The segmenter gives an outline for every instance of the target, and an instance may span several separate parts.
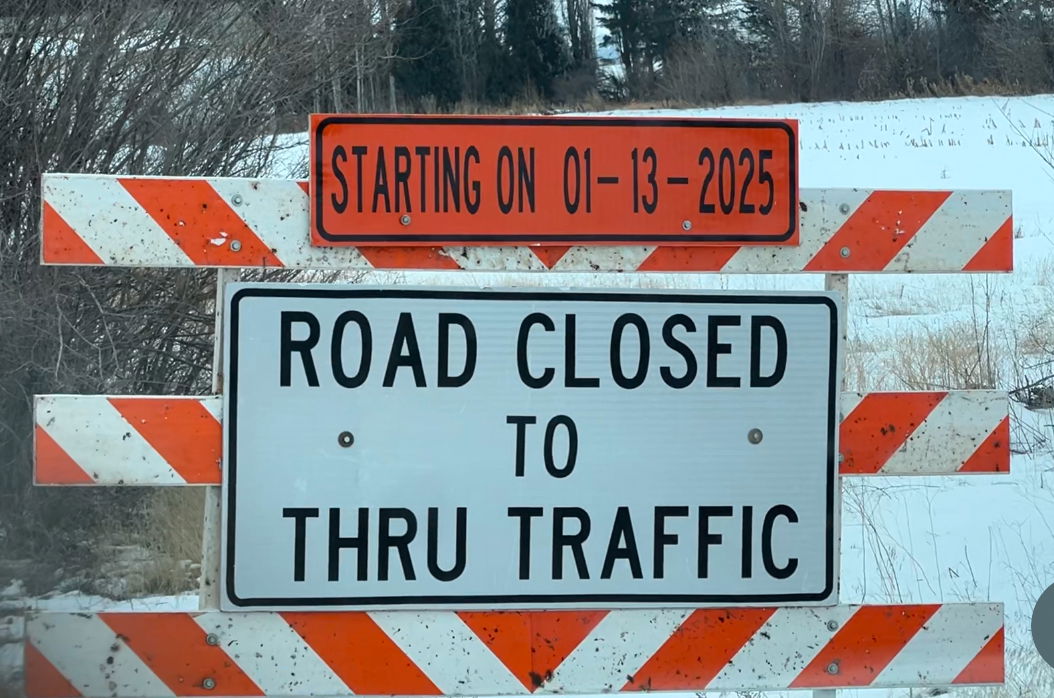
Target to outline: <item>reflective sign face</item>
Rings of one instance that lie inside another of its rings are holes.
[[[228,290],[226,328],[224,608],[520,608],[823,603],[833,600],[836,586],[836,424],[838,308],[832,294],[720,294],[655,292],[491,291],[234,284]]]
[[[312,242],[317,245],[561,244],[647,244],[660,242],[690,245],[731,243],[797,244],[798,213],[796,122],[718,119],[647,119],[560,117],[445,117],[312,115],[310,181]]]

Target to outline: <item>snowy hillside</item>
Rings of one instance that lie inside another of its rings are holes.
[[[1054,341],[1054,95],[1013,98],[957,98],[885,102],[745,106],[691,110],[618,111],[616,115],[793,118],[800,120],[801,186],[942,189],[1012,189],[1015,221],[1015,272],[1009,275],[854,275],[850,283],[849,388],[862,390],[939,388],[906,384],[896,368],[919,339],[981,325],[990,331],[995,387],[1009,389],[1041,374],[1029,370]],[[983,692],[987,695],[1054,696],[1054,672],[1034,652],[1028,622],[1035,599],[1054,579],[1054,413],[1029,411],[1014,405],[1014,448],[1041,442],[1034,455],[1015,454],[1009,476],[979,476],[846,479],[842,527],[841,601],[850,602],[1002,601],[1006,603],[1008,680],[1005,692]],[[822,288],[821,276],[613,275],[561,275],[560,285],[587,286],[773,289]],[[552,275],[481,274],[455,279],[446,274],[397,274],[406,283],[529,285],[553,283]],[[295,157],[293,174],[305,175],[306,147]],[[840,696],[878,696],[882,691],[845,691]],[[391,280],[391,275],[378,275],[366,281]]]

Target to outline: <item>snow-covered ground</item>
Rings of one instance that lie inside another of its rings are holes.
[[[876,275],[852,277],[850,301],[850,382],[860,389],[901,388],[889,367],[906,339],[926,331],[944,331],[975,321],[989,325],[1000,388],[1012,388],[1039,357],[1033,355],[1041,339],[1054,337],[1054,164],[1054,95],[1013,98],[960,98],[885,102],[749,106],[699,110],[628,112],[644,116],[695,115],[742,117],[795,118],[800,121],[802,187],[941,188],[1013,189],[1015,224],[1015,273],[1008,275]],[[841,601],[846,602],[1002,601],[1006,604],[1008,683],[1005,691],[985,695],[1054,696],[1054,671],[1037,658],[1029,633],[1029,616],[1036,597],[1054,578],[1054,454],[1049,441],[1034,454],[1014,455],[1011,475],[856,479],[846,480],[842,538]],[[820,276],[588,275],[561,276],[560,285],[786,289],[823,287]],[[372,281],[474,285],[551,284],[553,275],[474,274],[468,277],[411,273],[373,276]],[[1017,409],[1015,416],[1015,445],[1043,437],[1054,441],[1054,414]],[[302,137],[289,137],[273,173],[277,176],[306,175],[307,147]],[[115,607],[101,598],[65,597],[32,602],[35,607],[93,610]],[[192,608],[194,597],[134,601],[134,607]],[[0,667],[12,671],[19,657],[0,641]],[[846,691],[841,696],[906,695],[910,692]]]

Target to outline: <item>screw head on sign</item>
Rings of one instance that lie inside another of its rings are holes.
[[[844,203],[839,206],[839,211],[843,214],[848,214],[848,213],[850,209],[849,205],[846,203]]]
[[[400,223],[405,226],[410,224],[411,222],[411,216],[405,214],[400,217]]]
[[[838,661],[834,661],[828,665],[826,670],[828,674],[835,675],[839,673],[840,669]]]
[[[838,463],[840,464],[844,463],[845,459],[845,457],[843,453],[839,453],[838,456]],[[830,621],[833,622],[835,621]]]
[[[833,631],[837,630],[840,624],[835,620],[827,620],[826,626],[828,630]]]
[[[237,194],[235,194],[232,198],[232,203],[235,205],[240,205],[243,201],[241,196]]]
[[[762,442],[763,438],[763,432],[757,428],[752,428],[748,433],[748,441],[752,444],[758,444]]]
[[[354,444],[354,435],[349,431],[343,431],[338,436],[338,444],[342,447],[348,448]]]
[[[240,250],[242,246],[239,240],[233,239],[230,242],[230,246],[231,250],[236,252]]]
[[[219,640],[218,636],[214,633],[210,633],[206,635],[205,641],[207,645],[211,646],[215,646],[219,644]]]
[[[682,229],[686,231],[690,231],[691,230],[693,226],[692,222],[688,220],[684,220],[683,222],[682,220]]]
[[[213,690],[216,686],[216,682],[212,677],[208,677],[203,679],[202,683],[202,687],[207,690]]]
[[[848,258],[850,255],[850,249],[847,247],[842,247],[840,250],[840,255],[844,258]]]

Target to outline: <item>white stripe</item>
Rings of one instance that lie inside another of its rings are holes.
[[[655,246],[622,246],[614,247],[592,246],[572,246],[562,258],[553,267],[552,271],[635,271],[655,251]]]
[[[880,469],[883,474],[929,474],[954,472],[965,463],[1007,414],[1006,394],[995,391],[955,391],[948,393],[905,442]]]
[[[868,189],[836,189],[816,190],[802,189],[801,200],[805,208],[800,213],[800,244],[796,246],[743,246],[725,265],[721,271],[725,273],[778,272],[800,272],[855,212],[873,191]]]
[[[217,193],[260,239],[264,244],[268,246],[285,266],[304,268],[371,268],[370,264],[355,247],[317,247],[311,245],[309,231],[308,196],[295,180],[280,180],[225,178],[215,178],[207,180]]]
[[[707,690],[735,690],[745,688],[782,688],[790,685],[856,611],[858,606],[841,606],[811,609],[801,608],[780,608],[772,615],[707,686]],[[833,629],[827,625],[832,621],[836,624]]]
[[[200,398],[201,403],[208,413],[214,417],[217,421],[221,421],[222,415],[223,401],[221,396],[208,396]]]
[[[112,696],[170,696],[175,695],[115,632],[94,614],[47,614],[27,619],[27,636],[35,648],[39,650],[72,685],[89,698]]]
[[[967,191],[954,191],[943,204],[899,253],[884,267],[888,271],[909,271],[921,268],[947,268],[960,269],[966,265],[1008,218],[1010,211],[1010,193],[1003,191]]]
[[[145,485],[160,484],[185,483],[185,479],[169,465],[151,445],[132,427],[104,396],[40,396],[36,404],[36,421],[69,456],[98,483],[116,484],[120,481]]]
[[[409,612],[369,612],[370,616],[377,624],[429,678],[444,695],[524,694],[528,692],[524,686],[463,622],[454,612],[445,611],[410,613]]]
[[[45,175],[42,184],[42,196],[106,264],[130,264],[136,266],[193,266],[191,260],[119,182],[117,178],[85,175]]]
[[[443,248],[444,253],[456,262],[461,269],[469,271],[496,271],[507,270],[530,271],[546,271],[547,268],[538,257],[525,246],[486,246],[464,247],[451,246]]]
[[[944,604],[879,674],[873,685],[905,686],[916,685],[947,685],[969,664],[1003,624],[1002,607],[998,604]]]
[[[859,405],[865,396],[865,393],[853,392],[847,391],[840,394],[840,421],[844,421]]]
[[[278,613],[205,613],[195,617],[195,621],[208,633],[216,634],[219,647],[231,657],[242,671],[267,695],[343,695],[353,693],[349,688],[286,621]]]
[[[692,613],[692,609],[660,609],[656,610],[630,610],[609,612],[588,635],[555,670],[551,679],[537,692],[542,693],[603,693],[620,690],[628,681],[628,677],[636,674]]]

